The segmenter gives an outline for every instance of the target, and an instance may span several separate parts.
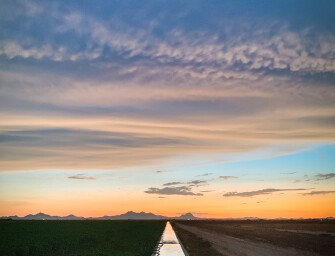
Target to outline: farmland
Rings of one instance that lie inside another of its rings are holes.
[[[198,220],[200,221],[179,221],[172,223],[177,234],[184,246],[188,251],[190,256],[198,256],[207,255],[206,251],[212,250],[211,255],[247,255],[254,256],[271,255],[275,256],[304,255],[308,256],[317,255],[335,255],[335,221],[306,220],[278,221],[274,220],[244,221]]]
[[[121,256],[142,256],[151,255],[165,227],[165,221],[102,221],[78,220],[74,221],[0,221],[0,256],[58,256],[62,255],[71,256],[88,256],[93,255],[102,256],[106,255]]]

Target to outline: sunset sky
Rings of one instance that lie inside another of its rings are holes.
[[[63,1],[1,0],[0,5],[0,215],[23,215],[40,212],[56,215],[98,216],[119,214],[131,210],[173,216],[189,212],[201,217],[322,217],[335,216],[335,1],[283,1],[165,0]]]

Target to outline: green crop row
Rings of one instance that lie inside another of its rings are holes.
[[[142,256],[151,255],[165,227],[165,221],[97,221],[78,220],[74,221],[4,221],[0,222],[0,256],[89,256],[93,255],[98,256]]]

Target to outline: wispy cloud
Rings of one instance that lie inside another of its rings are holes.
[[[143,192],[150,194],[170,195],[186,195],[199,196],[203,196],[203,194],[201,193],[196,193],[192,192],[190,187],[188,186],[180,186],[178,187],[170,187],[158,188],[152,187],[145,191]]]
[[[306,196],[311,195],[309,196],[317,195],[322,195],[331,194],[335,193],[335,191],[314,191],[307,193],[303,193],[301,194]]]
[[[223,196],[228,197],[250,197],[262,195],[271,194],[276,192],[293,191],[299,191],[310,190],[308,189],[301,188],[293,189],[282,189],[266,188],[268,189],[263,189],[254,191],[242,192],[229,192],[224,194]]]
[[[96,178],[92,176],[88,176],[84,174],[78,174],[76,175],[71,176],[67,177],[70,179],[85,180],[95,180]]]
[[[292,175],[298,173],[296,172],[285,172],[280,174],[287,175]]]
[[[176,185],[185,184],[182,182],[171,182],[163,184],[163,186],[172,186]]]
[[[202,174],[196,176],[198,177],[204,177],[212,175],[214,173],[206,173]]]
[[[239,177],[234,176],[220,176],[219,178],[226,180],[231,179],[235,179]]]
[[[4,152],[1,157],[7,157],[15,151],[16,158],[19,162],[8,162],[7,169],[20,169],[24,166],[19,167],[20,163],[25,165],[25,161],[31,161],[34,157],[36,166],[31,168],[47,167],[47,165],[61,168],[62,166],[68,169],[75,169],[75,166],[85,169],[95,168],[104,169],[119,166],[129,155],[133,155],[133,164],[152,160],[146,157],[146,150],[156,148],[156,154],[151,154],[150,158],[157,154],[163,156],[163,147],[169,144],[169,139],[163,138],[157,138],[132,134],[123,132],[108,132],[78,129],[39,129],[17,130],[0,132],[2,143],[0,147],[1,152]],[[113,165],[107,158],[103,157],[106,154],[119,156],[113,160]],[[36,148],[35,154],[26,154],[28,148]],[[62,162],[52,157],[57,152],[58,157],[63,158]],[[120,154],[120,148],[127,149],[127,154]],[[138,148],[148,148],[138,153]],[[90,155],[89,158],[83,156]],[[132,162],[128,161],[129,165]]]
[[[204,180],[192,180],[194,181],[190,181],[186,183],[189,184],[191,186],[198,186],[207,185],[208,183],[208,181]]]
[[[208,183],[208,181],[204,180],[191,180],[193,181],[183,182],[172,182],[164,183],[163,186],[169,186],[180,185],[184,184],[190,186],[194,186],[199,187],[197,186],[207,185]]]
[[[318,174],[315,176],[317,180],[318,181],[322,180],[326,180],[330,179],[335,178],[335,173],[329,173],[325,174]]]

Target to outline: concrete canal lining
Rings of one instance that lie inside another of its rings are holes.
[[[181,245],[170,223],[171,222],[167,222],[166,226],[159,244],[159,248],[157,248],[157,250],[154,255],[159,256],[185,256],[185,253],[184,253]]]

